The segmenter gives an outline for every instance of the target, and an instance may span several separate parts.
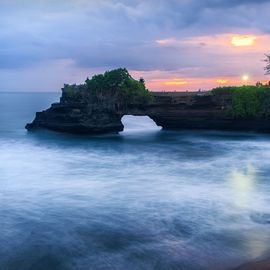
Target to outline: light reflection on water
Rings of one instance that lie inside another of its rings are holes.
[[[269,179],[270,137],[265,135],[213,132],[170,132],[156,130],[149,119],[126,117],[123,120],[127,129],[119,135],[80,137],[49,132],[40,132],[27,134],[22,126],[33,117],[35,111],[46,107],[58,97],[52,94],[28,94],[6,95],[0,101],[0,229],[0,269],[15,270],[123,269],[226,269],[259,257],[269,256],[270,226],[270,190]]]
[[[247,164],[246,168],[244,168],[241,170],[233,169],[230,178],[232,185],[233,190],[234,192],[233,196],[236,206],[241,207],[248,207],[250,203],[251,204],[253,199],[253,195],[256,190],[256,182],[257,178],[255,166],[251,164]]]

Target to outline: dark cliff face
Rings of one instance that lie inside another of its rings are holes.
[[[270,132],[270,121],[264,118],[254,117],[236,119],[229,114],[225,104],[219,100],[210,92],[190,92],[180,93],[174,92],[168,93],[154,92],[152,102],[146,105],[130,104],[127,106],[120,102],[113,96],[105,96],[101,99],[96,99],[82,92],[76,96],[69,96],[63,93],[59,103],[52,104],[50,108],[42,112],[37,113],[34,121],[25,127],[29,130],[40,128],[45,128],[57,131],[70,133],[87,134],[118,132],[124,129],[121,119],[124,115],[132,115],[141,116],[146,115],[153,119],[157,125],[167,129],[196,129],[237,130]]]
[[[36,114],[36,117],[32,123],[25,126],[29,130],[39,128],[46,128],[58,131],[73,133],[83,133],[88,134],[99,133],[118,132],[123,130],[123,125],[121,121],[122,115],[129,114],[129,110],[133,109],[142,114],[146,107],[145,106],[153,102],[151,93],[147,90],[143,79],[137,80],[133,79],[126,69],[120,68],[114,70],[108,71],[103,74],[95,75],[90,79],[87,78],[84,84],[78,85],[64,85],[62,92],[62,96],[59,103],[55,103],[48,109],[42,112]]]
[[[63,95],[61,98],[59,103],[52,104],[50,108],[44,111],[37,113],[33,122],[26,125],[26,129],[31,130],[39,128],[45,128],[57,131],[71,133],[86,134],[105,133],[122,131],[124,127],[121,121],[121,115],[118,111],[117,106],[113,101],[110,104],[109,102],[99,103],[92,100],[88,97],[82,97],[74,100]]]

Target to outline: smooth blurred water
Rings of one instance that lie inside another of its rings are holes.
[[[59,98],[59,94],[47,93],[40,94],[34,93],[6,94],[0,93],[0,270],[62,270],[115,269],[119,270],[166,269],[205,269],[209,270],[228,269],[244,262],[270,255],[270,136],[253,134],[214,132],[174,132],[160,131],[149,118],[124,117],[126,130],[119,135],[84,137],[65,135],[47,131],[28,133],[24,130],[24,125],[33,119],[35,112],[44,109]]]

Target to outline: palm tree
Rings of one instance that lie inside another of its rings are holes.
[[[267,54],[266,57],[265,62],[267,62],[267,64],[265,68],[266,72],[266,74],[270,74],[270,54]]]

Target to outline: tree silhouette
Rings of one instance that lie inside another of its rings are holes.
[[[266,72],[266,74],[270,74],[270,54],[266,55],[265,63],[266,61],[267,64],[265,68]]]
[[[140,83],[144,85],[145,83],[144,77],[143,79],[142,76],[139,80]]]

